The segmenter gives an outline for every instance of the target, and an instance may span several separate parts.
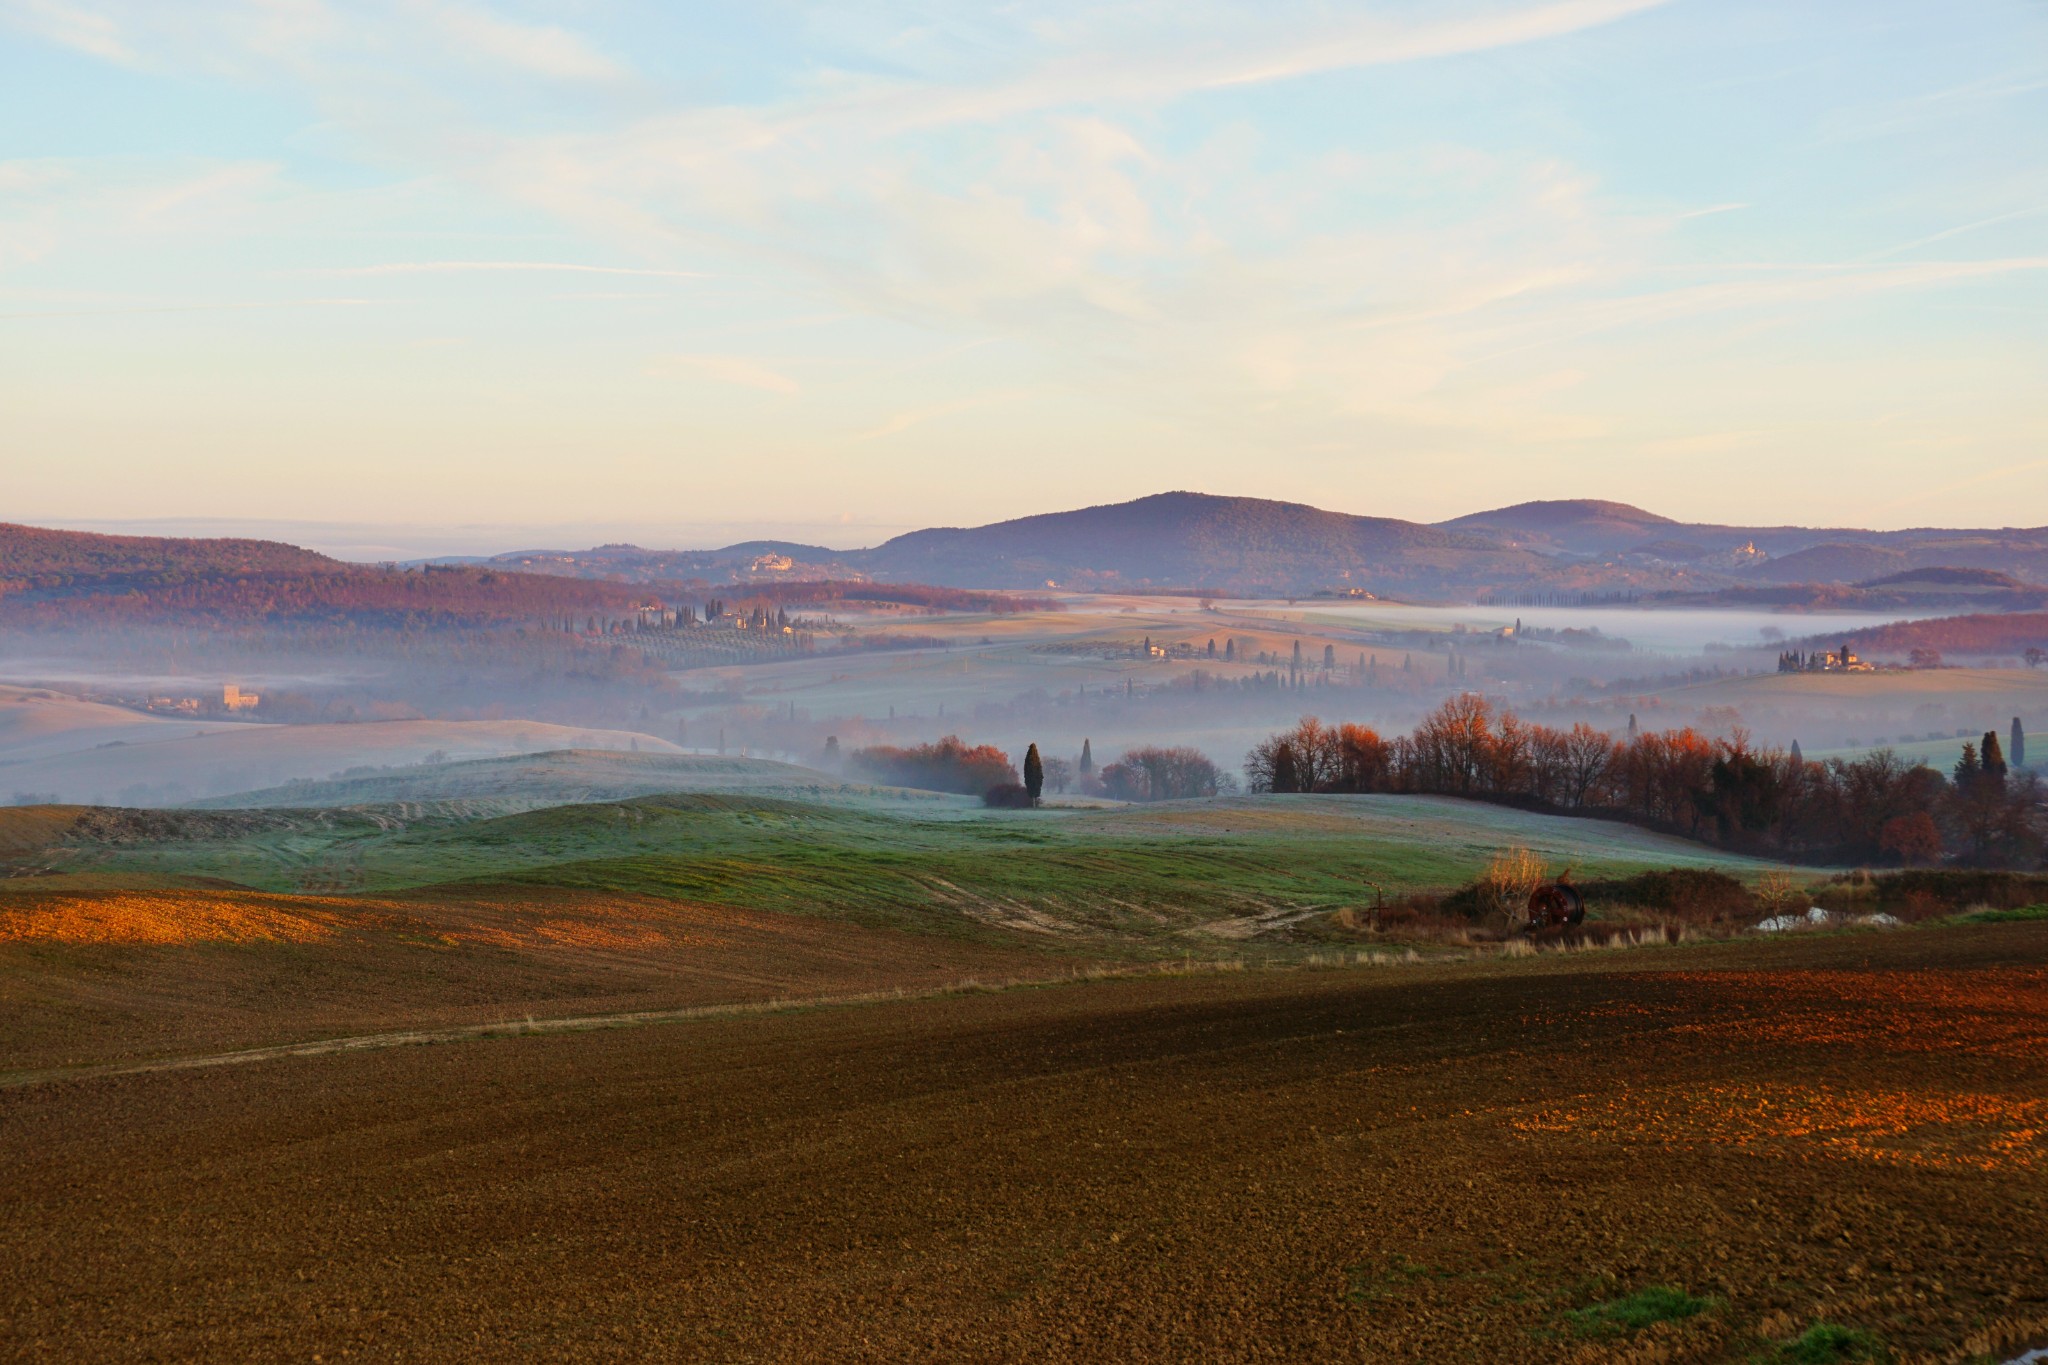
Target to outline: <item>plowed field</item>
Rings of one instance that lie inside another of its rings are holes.
[[[551,1036],[527,1036],[21,1086],[2,1091],[0,1353],[28,1358],[1181,1361],[1972,1359],[2048,1330],[2048,929],[2011,924],[1458,964],[1140,978]]]

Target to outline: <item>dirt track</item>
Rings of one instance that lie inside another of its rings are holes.
[[[685,1358],[715,1360],[1751,1359],[1821,1319],[1870,1332],[1897,1358],[1968,1358],[2048,1329],[2048,1066],[2048,930],[2018,925],[1605,954],[1477,968],[1358,969],[1135,980],[571,1035],[528,1037],[19,1088],[0,1094],[0,1157],[10,1175],[0,1226],[14,1266],[0,1297],[0,1352],[31,1357]],[[1569,1310],[1658,1283],[1713,1300],[1698,1317],[1614,1338],[1582,1337]]]

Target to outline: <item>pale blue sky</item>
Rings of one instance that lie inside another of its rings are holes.
[[[1187,487],[1429,520],[1537,496],[1611,496],[1687,519],[1880,525],[2048,523],[2048,8],[2034,0],[1783,4],[1725,0],[1539,0],[1485,5],[1278,3],[703,5],[563,0],[0,0],[0,518],[71,524],[251,524],[346,548],[450,549],[619,537],[670,545],[769,533],[851,546],[918,524],[971,522]]]

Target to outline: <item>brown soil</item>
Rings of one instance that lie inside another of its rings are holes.
[[[1818,1320],[1867,1332],[1896,1359],[1969,1359],[2048,1328],[2048,1067],[2048,926],[2013,925],[1601,953],[1495,963],[1151,978],[20,1086],[0,1092],[1,1230],[13,1270],[0,1285],[0,1352],[33,1358],[928,1360],[1760,1360]],[[1611,1337],[1585,1336],[1570,1311],[1656,1284],[1711,1300],[1697,1317]]]
[[[619,1011],[661,1010],[790,998],[834,997],[895,988],[918,990],[959,982],[1053,976],[1070,968],[1038,951],[834,923],[825,919],[689,905],[666,899],[536,888],[475,888],[463,896],[321,897],[203,889],[12,893],[0,900],[0,1075],[400,1028],[428,1028]]]

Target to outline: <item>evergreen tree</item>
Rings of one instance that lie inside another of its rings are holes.
[[[1796,767],[1803,764],[1803,755],[1798,741],[1794,738],[1790,747],[1790,757],[1792,764]]]
[[[2016,716],[2012,719],[2009,749],[2009,761],[2012,767],[2024,769],[2026,765],[2025,748],[2025,737],[2020,716]]]
[[[1226,641],[1224,655],[1225,661],[1235,661],[1236,656],[1235,643],[1234,638]]]
[[[1966,791],[1974,786],[1982,771],[1975,745],[1965,741],[1960,757],[1953,770],[1954,783],[1959,791]]]
[[[1213,638],[1207,640],[1206,653],[1207,658],[1213,659],[1217,657],[1217,653],[1216,644]]]
[[[828,736],[825,742],[824,751],[824,760],[828,768],[837,766],[840,756],[839,742],[835,736]]]
[[[1044,781],[1043,764],[1036,744],[1032,743],[1028,746],[1023,765],[1024,784],[1032,805],[1036,806],[1040,802]]]
[[[1994,730],[1984,733],[1981,749],[1981,763],[1983,776],[1988,780],[2002,784],[2007,774],[2007,765],[1998,733]]]
[[[1078,762],[1078,770],[1083,778],[1090,776],[1095,770],[1089,738],[1084,737],[1083,747]]]
[[[1335,662],[1334,645],[1326,644],[1324,652],[1323,667],[1327,671],[1335,668]]]
[[[1291,743],[1282,742],[1274,750],[1272,776],[1272,791],[1276,793],[1291,793],[1300,790],[1297,760]]]
[[[1639,730],[1636,714],[1631,713],[1628,720],[1627,733],[1629,742],[1633,743],[1638,738]]]

